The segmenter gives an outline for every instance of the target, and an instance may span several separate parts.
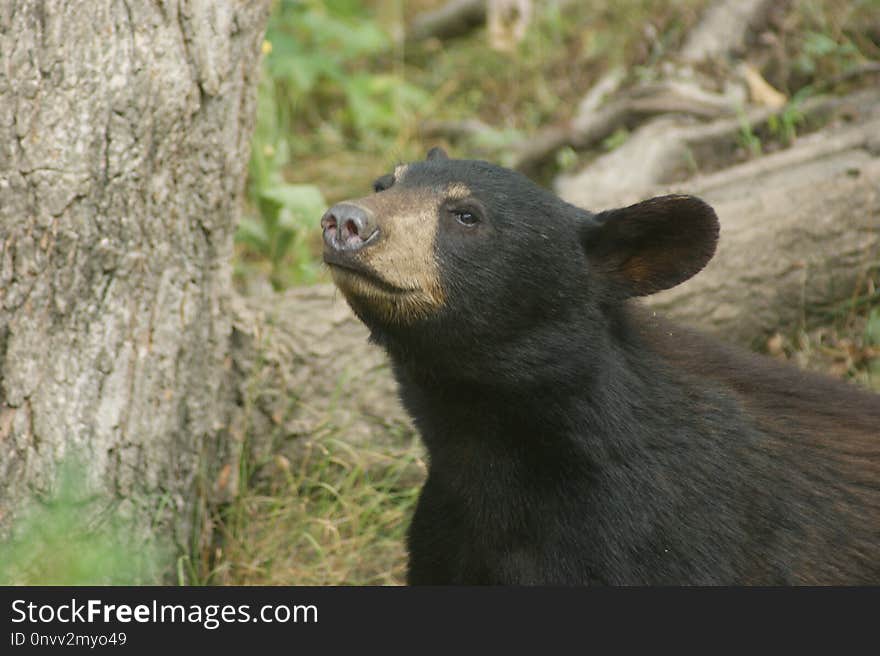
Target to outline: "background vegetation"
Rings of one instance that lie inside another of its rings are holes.
[[[708,1],[593,0],[563,4],[535,1],[536,14],[524,40],[510,53],[490,49],[484,28],[451,42],[428,40],[405,48],[397,37],[411,17],[441,1],[280,0],[275,6],[265,37],[256,131],[253,138],[247,206],[236,237],[235,282],[243,293],[269,285],[276,290],[328,280],[320,262],[319,216],[330,203],[368,193],[371,181],[400,161],[419,159],[438,141],[425,126],[436,121],[481,121],[477,138],[445,144],[455,155],[509,162],[515,144],[543,126],[570,118],[585,91],[603,74],[618,66],[632,82],[656,77],[664,55],[678,47]],[[179,558],[179,582],[209,584],[401,584],[404,572],[403,540],[424,467],[416,437],[400,435],[401,449],[367,454],[348,445],[340,429],[329,423],[301,462],[276,461],[271,480],[254,480],[255,462],[244,465],[236,499],[207,518],[219,538],[211,552],[189,552]],[[875,0],[795,0],[772,32],[774,53],[764,71],[769,82],[791,99],[762,135],[744,125],[740,137],[744,159],[794,142],[803,126],[797,105],[860,63],[880,60],[880,4]],[[112,522],[99,529],[78,524],[77,500],[89,496],[80,485],[65,478],[54,495],[0,552],[0,580],[6,582],[55,583],[136,582],[148,576],[151,551],[125,544]],[[769,354],[880,389],[880,281],[875,276],[846,303],[824,308],[805,308],[805,321],[796,333],[773,335],[766,345]],[[595,155],[563,149],[542,176],[542,181]],[[628,138],[623,129],[602,144],[612,150]],[[48,570],[38,564],[48,559],[55,564]]]

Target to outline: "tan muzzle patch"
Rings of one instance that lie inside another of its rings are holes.
[[[379,236],[376,242],[357,252],[353,257],[377,275],[385,284],[341,267],[330,267],[334,281],[355,309],[365,309],[393,323],[404,324],[423,318],[437,311],[445,301],[435,249],[440,206],[449,196],[448,190],[393,188],[387,191],[350,202],[374,213],[379,229]],[[458,183],[455,188],[456,198],[467,192]]]

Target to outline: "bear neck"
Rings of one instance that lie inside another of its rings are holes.
[[[633,415],[644,411],[662,413],[667,405],[675,402],[677,384],[657,380],[658,367],[633,328],[627,311],[608,314],[613,330],[583,330],[584,323],[560,326],[527,339],[493,344],[491,353],[454,349],[455,357],[448,357],[448,344],[441,347],[427,343],[399,342],[385,336],[380,341],[389,353],[405,407],[414,420],[434,463],[507,459],[520,457],[530,462],[530,466],[568,466],[573,458],[598,465],[605,458],[619,458],[627,451],[638,451],[639,443],[628,438]]]

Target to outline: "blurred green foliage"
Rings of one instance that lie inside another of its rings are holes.
[[[802,103],[812,92],[812,87],[804,87],[789,100],[779,113],[768,117],[768,128],[772,136],[777,139],[785,146],[791,145],[796,140],[798,127],[804,123],[805,118],[801,110]]]
[[[875,353],[880,353],[880,300],[878,300],[878,305],[870,310],[866,324],[864,338],[866,343],[869,347],[873,347]],[[868,358],[866,367],[868,377],[872,387],[880,393],[880,357]]]
[[[134,537],[145,533],[123,520],[118,512],[118,503],[92,488],[83,477],[88,468],[75,457],[68,457],[61,461],[53,488],[50,493],[34,498],[15,523],[12,534],[0,542],[0,585],[132,585],[155,584],[161,580],[160,563],[167,562],[167,553],[158,543],[158,535],[146,544]]]
[[[284,171],[321,144],[342,149],[344,143],[354,141],[362,148],[384,148],[397,133],[400,115],[408,107],[424,102],[427,94],[381,65],[376,71],[363,63],[392,50],[392,41],[361,2],[350,0],[283,0],[278,2],[266,30],[257,115],[249,172],[250,210],[241,222],[237,236],[242,262],[262,265],[275,289],[314,281],[319,270],[313,254],[315,225],[328,204],[317,186],[310,184],[286,184]]]
[[[874,307],[870,312],[866,323],[865,334],[866,341],[869,345],[876,346],[880,346],[880,307]]]

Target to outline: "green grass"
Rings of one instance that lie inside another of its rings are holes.
[[[256,486],[245,484],[237,498],[214,517],[221,545],[203,560],[202,582],[210,584],[313,585],[371,585],[402,584],[405,576],[404,536],[416,501],[424,467],[419,446],[412,438],[408,446],[385,450],[353,447],[331,432],[308,445],[296,464],[279,455],[270,468],[270,483]]]
[[[880,392],[880,263],[869,268],[866,276],[856,285],[849,299],[826,306],[805,308],[804,320],[799,329],[789,334],[777,333],[768,340],[766,350],[775,357],[793,362],[803,368],[822,372]]]
[[[311,425],[309,433],[292,435],[287,428],[304,409],[313,417],[316,409],[308,407],[308,399],[294,398],[275,371],[276,361],[265,356],[272,335],[267,332],[257,346],[256,356],[243,397],[243,425],[235,496],[223,506],[210,508],[203,522],[213,537],[213,546],[191,552],[185,559],[181,581],[195,584],[292,585],[402,584],[405,576],[404,538],[426,470],[421,443],[409,425],[386,422],[386,433],[380,441],[352,443],[349,423],[364,420],[336,415],[337,404],[344,402],[345,376],[341,376],[324,415]]]

